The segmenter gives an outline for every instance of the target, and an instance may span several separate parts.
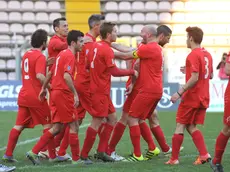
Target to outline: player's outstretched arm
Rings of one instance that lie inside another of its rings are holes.
[[[46,77],[42,74],[41,73],[37,73],[36,76],[36,77],[40,82],[42,86],[44,82]]]
[[[46,92],[47,92],[46,89],[49,88],[49,83],[52,76],[52,72],[50,70],[49,72],[45,78],[43,78],[44,74],[43,77],[41,73],[41,75],[37,74],[36,77],[39,78],[37,77],[41,78],[39,79],[42,84],[43,84],[42,87],[41,91],[40,91],[38,99],[41,101],[44,101],[45,100]]]
[[[175,92],[171,98],[171,101],[174,103],[182,96],[185,91],[193,87],[197,82],[199,77],[199,73],[197,72],[192,72],[191,76],[190,78],[184,86],[182,86],[176,93]]]
[[[114,66],[109,69],[112,76],[117,77],[123,76],[127,76],[138,75],[138,72],[132,69],[120,69],[115,66]]]
[[[74,86],[73,81],[71,75],[67,72],[65,72],[64,75],[64,79],[69,88],[74,95],[74,99],[75,103],[74,101],[74,105],[76,108],[79,104],[79,100],[77,92]]]
[[[129,60],[134,59],[133,52],[128,52],[124,53],[122,52],[114,52],[114,55],[115,59],[125,60]]]
[[[111,44],[112,48],[113,48],[118,51],[123,52],[129,52],[135,50],[134,48],[119,44],[115,43],[113,43]]]
[[[64,50],[68,48],[68,46],[66,42],[62,42],[58,40],[54,40],[52,41],[51,41],[49,46],[50,46],[55,50],[60,50],[58,51]]]

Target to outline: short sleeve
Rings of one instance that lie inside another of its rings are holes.
[[[72,56],[68,56],[66,59],[66,61],[64,67],[64,72],[66,72],[70,74],[71,75],[73,75],[75,67],[75,60],[74,56],[70,55]]]
[[[195,55],[197,54],[191,53],[188,57],[188,61],[190,65],[191,71],[192,72],[199,72],[199,56]]]
[[[46,73],[46,59],[44,55],[40,55],[42,56],[39,56],[37,60],[36,59],[35,70],[36,74],[38,74],[39,73],[44,75],[45,77]]]
[[[104,52],[104,56],[106,65],[108,68],[116,66],[115,63],[114,58],[114,54],[112,50],[112,49],[108,51],[106,51]]]
[[[155,56],[153,55],[157,52],[154,52],[158,50],[156,49],[154,49],[148,46],[149,45],[141,44],[137,50],[136,51],[136,52],[137,53],[133,52],[134,58],[139,58],[145,59],[150,58]],[[135,56],[136,54],[136,57]]]

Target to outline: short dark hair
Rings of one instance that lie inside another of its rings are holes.
[[[90,29],[92,29],[95,24],[103,20],[105,20],[105,17],[103,15],[99,14],[94,14],[90,16],[88,20],[88,24]]]
[[[116,26],[116,24],[112,22],[103,22],[101,26],[100,27],[100,34],[102,39],[106,39],[107,35],[107,33],[112,33],[114,26]]]
[[[44,44],[42,43],[47,42],[47,38],[48,34],[45,30],[41,29],[36,30],[32,35],[31,38],[31,46],[34,48],[39,48]]]
[[[157,36],[158,36],[163,33],[164,36],[168,36],[172,34],[172,31],[168,26],[164,25],[159,25],[161,26],[157,27]]]
[[[58,18],[53,21],[53,28],[56,33],[55,28],[55,27],[59,27],[60,23],[60,21],[66,21],[66,18],[64,17],[60,17],[62,18]]]
[[[84,35],[81,31],[77,30],[71,30],[68,34],[67,38],[67,42],[70,47],[72,41],[77,42],[79,38],[79,37],[83,37]]]
[[[186,28],[186,30],[187,34],[188,32],[189,37],[192,37],[194,42],[198,44],[202,44],[201,43],[203,39],[203,32],[201,28],[197,27],[190,27]]]

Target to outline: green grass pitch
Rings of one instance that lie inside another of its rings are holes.
[[[62,171],[71,172],[79,171],[84,172],[128,172],[141,172],[139,171],[151,172],[212,172],[208,164],[206,164],[199,166],[195,166],[192,164],[198,154],[193,143],[191,138],[186,132],[183,145],[185,150],[180,154],[180,165],[176,166],[167,166],[163,163],[168,160],[168,157],[164,157],[163,155],[156,157],[150,161],[141,162],[137,163],[121,162],[113,163],[105,163],[97,162],[94,164],[89,166],[81,165],[72,165],[69,163],[52,164],[47,161],[42,161],[42,165],[38,166],[34,166],[26,159],[25,154],[28,150],[30,150],[35,143],[37,138],[41,135],[42,131],[41,125],[33,129],[28,129],[24,130],[19,139],[18,144],[14,152],[14,156],[19,162],[13,165],[18,166],[16,171],[23,172],[64,172]],[[208,113],[206,117],[206,121],[204,126],[198,127],[203,131],[205,139],[209,152],[213,156],[214,152],[215,140],[219,133],[222,128],[222,113]],[[15,122],[16,112],[0,112],[0,151],[1,157],[4,153],[4,147],[6,146],[9,132]],[[175,128],[175,112],[159,112],[161,126],[164,132],[166,137],[169,144],[171,144],[171,138]],[[132,152],[132,148],[131,143],[128,132],[128,129],[126,129],[125,134],[119,144],[117,148],[117,153],[124,156],[128,156]],[[82,146],[87,126],[90,123],[91,117],[88,115],[83,124],[79,132],[80,141]],[[223,164],[225,168],[225,171],[230,171],[230,167],[229,163],[230,159],[230,151],[228,146],[224,156]],[[142,152],[144,153],[147,147],[146,143],[142,139]],[[95,144],[93,149],[90,153],[92,156],[96,149],[97,144]],[[120,113],[117,115],[120,116]]]

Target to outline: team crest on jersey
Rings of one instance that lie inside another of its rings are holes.
[[[67,69],[69,72],[71,70],[71,66],[68,66]]]

